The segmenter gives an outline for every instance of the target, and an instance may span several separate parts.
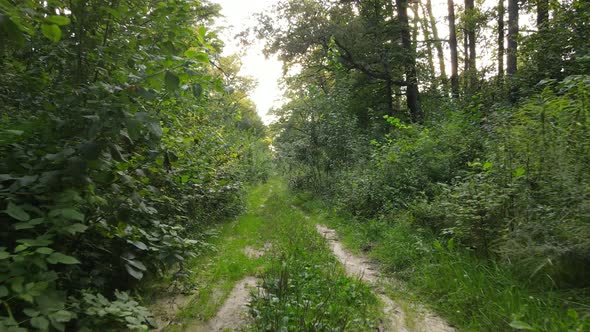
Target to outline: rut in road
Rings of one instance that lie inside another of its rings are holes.
[[[418,315],[412,315],[412,321],[408,322],[408,315],[402,308],[385,294],[382,285],[382,277],[376,266],[369,261],[366,257],[355,255],[346,250],[338,238],[336,231],[325,226],[317,224],[315,229],[328,240],[331,250],[337,258],[344,266],[347,274],[357,277],[375,287],[379,298],[383,302],[386,321],[379,327],[379,331],[414,332],[452,332],[456,330],[447,324],[443,319],[433,314],[422,307],[417,307]]]

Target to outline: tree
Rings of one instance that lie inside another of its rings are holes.
[[[536,0],[537,2],[537,18],[536,22],[538,30],[539,29],[543,28],[542,27],[547,21],[549,17],[549,0]]]
[[[412,121],[417,122],[422,121],[422,111],[419,102],[419,94],[416,70],[416,64],[415,51],[412,47],[412,43],[410,35],[410,30],[407,10],[408,4],[408,0],[396,0],[396,2],[402,45],[405,52],[405,77],[407,82],[406,91],[407,104]]]
[[[498,31],[498,40],[497,38],[498,48],[497,60],[498,66],[497,73],[498,81],[501,82],[504,76],[504,42],[505,37],[504,26],[504,14],[505,16],[504,1],[506,0],[499,0],[497,9]]]
[[[518,45],[519,23],[519,7],[518,0],[508,0],[508,36],[507,59],[507,67],[506,69],[507,75],[512,76],[516,74],[517,70],[517,49]]]
[[[431,30],[432,32],[434,44],[437,51],[438,60],[439,64],[441,79],[443,82],[445,85],[447,80],[445,62],[443,49],[442,42],[439,38],[438,29],[436,23],[436,19],[433,12],[432,7],[431,0],[426,0],[426,12],[429,18]]]
[[[432,47],[432,42],[429,27],[429,22],[427,17],[425,16],[422,18],[420,14],[420,9],[422,9],[422,13],[426,14],[423,5],[421,8],[418,3],[415,3],[412,9],[414,17],[413,40],[413,46],[416,50],[418,47],[418,31],[421,31],[424,39],[424,43],[426,48],[426,58],[428,66],[428,76],[426,77],[433,78],[429,81],[436,77],[436,72],[434,64],[433,52]],[[418,27],[419,24],[420,30]],[[434,85],[434,81],[432,84]]]
[[[247,175],[260,176],[237,164],[247,158],[254,141],[260,148],[261,124],[239,90],[248,87],[248,81],[224,80],[212,62],[218,61],[221,43],[209,27],[220,8],[205,1],[53,1],[0,1],[0,194],[0,331],[129,330],[147,330],[151,323],[149,311],[127,294],[145,276],[158,277],[173,267],[181,269],[177,275],[184,275],[183,262],[204,249],[204,231],[215,221],[225,220],[241,210],[240,188]],[[125,307],[125,313],[98,316],[90,312],[116,306]]]
[[[476,19],[475,14],[474,0],[465,0],[465,11],[464,20],[466,39],[466,50],[468,50],[465,55],[466,59],[466,71],[465,75],[468,75],[466,82],[469,88],[473,88],[477,79],[476,56]]]
[[[448,9],[449,31],[449,42],[451,57],[451,80],[452,94],[455,98],[459,96],[458,64],[457,39],[456,32],[455,17],[454,0],[448,0]]]

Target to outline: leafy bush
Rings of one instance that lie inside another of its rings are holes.
[[[148,313],[125,293],[115,291],[132,289],[147,277],[155,277],[171,267],[183,268],[183,260],[197,254],[205,244],[203,230],[216,222],[235,215],[242,210],[241,187],[247,176],[238,167],[238,156],[257,144],[258,158],[263,159],[264,147],[258,143],[264,132],[253,134],[248,128],[263,124],[245,107],[228,107],[229,86],[238,82],[220,79],[210,65],[210,60],[219,55],[220,41],[206,27],[219,8],[196,1],[144,2],[144,1],[73,3],[64,1],[11,3],[4,1],[0,4],[1,39],[12,47],[0,49],[0,194],[0,301],[0,330],[20,331],[35,328],[41,330],[91,329],[104,326],[144,330],[149,324]],[[248,132],[251,138],[242,145],[228,139]],[[259,163],[251,167],[251,174],[266,166]],[[238,120],[248,118],[250,125],[245,126]],[[208,109],[228,109],[224,112],[213,112]]]

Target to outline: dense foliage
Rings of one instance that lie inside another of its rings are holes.
[[[153,325],[149,312],[127,293],[144,278],[158,275],[173,267],[183,270],[183,261],[206,247],[203,233],[211,224],[239,213],[242,205],[240,189],[244,181],[264,180],[268,161],[267,146],[263,141],[264,127],[245,95],[252,86],[250,81],[238,77],[239,63],[235,58],[220,58],[221,43],[209,28],[219,8],[204,1],[181,0],[159,1],[13,1],[1,0],[0,6],[0,203],[0,331],[125,329],[144,330]]]
[[[550,4],[551,18],[539,21],[537,31],[519,37],[518,71],[504,76],[503,68],[493,77],[487,67],[479,71],[470,64],[467,35],[463,55],[466,68],[461,74],[459,95],[452,95],[447,77],[430,64],[437,41],[426,41],[429,22],[421,17],[418,5],[377,1],[283,1],[274,9],[283,16],[262,16],[262,32],[269,34],[268,52],[275,52],[302,69],[286,79],[289,101],[277,111],[273,143],[294,188],[315,191],[347,216],[356,217],[358,229],[366,230],[367,250],[384,241],[401,241],[380,255],[393,272],[417,281],[426,273],[441,276],[441,283],[425,277],[421,286],[429,291],[430,300],[446,299],[449,312],[478,299],[477,293],[456,285],[457,277],[442,267],[456,265],[478,274],[491,285],[507,290],[506,296],[484,296],[482,301],[496,301],[493,306],[477,307],[469,313],[481,318],[480,325],[470,325],[467,314],[448,314],[462,320],[454,323],[481,330],[530,329],[546,330],[581,329],[588,328],[588,298],[590,255],[590,178],[588,168],[590,163],[588,47],[590,6],[585,1],[567,1]],[[416,118],[406,101],[409,75],[400,68],[412,65],[403,46],[404,21],[400,14],[400,4],[414,9],[413,45],[417,63],[422,118]],[[474,23],[479,31],[488,28],[492,12],[467,12],[458,19],[465,29]],[[526,304],[527,292],[551,291],[557,292],[542,296],[538,305]],[[443,259],[433,253],[449,242],[455,250]],[[558,313],[552,319],[571,322],[548,321],[542,311]],[[483,32],[479,43],[488,43]],[[509,295],[510,287],[522,289]],[[510,298],[524,299],[516,305]],[[465,301],[454,302],[463,294]],[[389,236],[401,232],[400,238]]]

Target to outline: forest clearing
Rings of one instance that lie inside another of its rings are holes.
[[[409,332],[496,331],[590,331],[590,2],[583,0],[276,0],[233,1],[229,0],[0,0],[0,332],[51,331],[388,331]],[[269,78],[280,74],[280,81],[268,83]]]

